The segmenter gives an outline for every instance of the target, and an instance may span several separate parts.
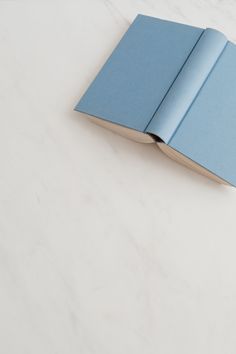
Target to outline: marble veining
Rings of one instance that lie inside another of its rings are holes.
[[[236,346],[236,285],[235,268],[236,226],[235,221],[236,189],[220,186],[175,163],[162,154],[155,146],[134,143],[90,123],[72,109],[77,101],[136,15],[140,13],[199,26],[217,28],[225,33],[231,41],[236,41],[236,2],[232,0],[126,0],[0,1],[0,118],[0,352],[6,354],[105,354],[145,353],[150,354],[234,354]]]

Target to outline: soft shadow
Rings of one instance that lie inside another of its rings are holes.
[[[199,186],[206,187],[221,193],[230,193],[234,187],[220,184],[194,171],[187,167],[176,162],[162,152],[155,143],[145,144],[135,142],[93,123],[83,114],[79,112],[71,110],[69,114],[70,119],[74,121],[78,127],[78,134],[81,134],[81,130],[89,131],[92,139],[93,135],[97,139],[105,140],[113,150],[115,153],[119,150],[125,151],[129,154],[137,158],[147,161],[147,167],[151,165],[157,173],[162,169],[168,172],[173,180],[173,184],[176,179],[183,178],[188,180]]]

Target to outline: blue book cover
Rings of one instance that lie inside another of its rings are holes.
[[[221,33],[214,29],[203,29],[173,22],[142,15],[138,15],[94,80],[80,100],[75,109],[92,117],[104,124],[108,123],[151,137],[152,141],[156,141],[163,151],[180,162],[222,183],[236,185],[236,69],[235,65],[236,57],[236,47]]]

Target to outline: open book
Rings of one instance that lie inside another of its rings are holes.
[[[176,160],[221,183],[236,185],[236,46],[232,43],[219,31],[212,29],[203,29],[142,15],[138,15],[81,99],[75,108],[78,111],[88,114],[93,121],[139,142],[149,143],[154,142],[168,155]]]

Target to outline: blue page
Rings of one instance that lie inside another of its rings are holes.
[[[189,108],[189,107],[204,83],[210,72],[214,66],[225,47],[227,43],[227,38],[221,33],[216,30],[207,28],[202,34],[184,65],[168,91],[164,99],[156,111],[152,119],[148,125],[145,131],[155,135],[162,139],[166,144],[170,140]]]
[[[202,29],[141,15],[138,15],[104,66],[90,86],[78,104],[75,109],[82,112],[143,132],[154,114],[176,76],[185,62],[202,33]]]
[[[236,46],[229,41],[202,88],[193,102],[177,130],[171,139],[168,144],[175,149],[201,165],[218,176],[236,186]]]

